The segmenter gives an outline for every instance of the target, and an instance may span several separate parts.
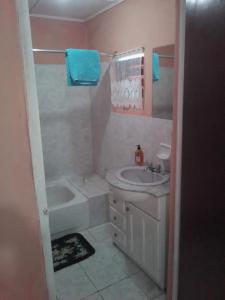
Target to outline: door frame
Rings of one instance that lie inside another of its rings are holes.
[[[23,73],[25,85],[29,134],[32,162],[34,182],[39,214],[41,234],[41,241],[43,246],[43,250],[45,266],[45,272],[48,291],[49,296],[49,300],[56,300],[55,286],[51,244],[45,181],[44,167],[39,113],[37,91],[34,64],[32,49],[32,41],[29,14],[28,0],[23,1],[19,0],[15,0],[16,5],[20,44],[22,55],[23,69]],[[176,107],[174,115],[173,151],[175,156],[172,174],[172,189],[174,189],[174,194],[171,200],[170,213],[172,212],[174,219],[170,228],[169,247],[171,252],[169,256],[168,270],[169,279],[168,300],[177,300],[178,278],[179,250],[179,227],[180,205],[181,168],[182,132],[183,112],[183,87],[184,65],[185,8],[186,0],[176,0],[177,17],[177,41],[178,45],[177,58],[177,77],[175,89],[175,98],[174,103]]]
[[[171,181],[171,189],[169,211],[170,215],[169,230],[169,245],[168,261],[167,300],[177,300],[178,294],[178,285],[179,253],[180,219],[181,187],[182,152],[183,115],[183,99],[184,77],[185,49],[185,40],[186,8],[186,0],[176,0],[176,52],[176,76],[174,86],[174,100],[173,104],[174,108],[173,117],[172,152]]]
[[[35,74],[32,46],[32,41],[30,24],[28,0],[24,1],[19,0],[15,0],[18,26],[19,32],[19,40],[22,56],[23,72],[25,93],[29,135],[32,163],[34,183],[39,214],[41,237],[40,236],[43,250],[45,267],[45,273],[49,300],[56,300],[54,275],[50,233],[47,201],[46,192],[44,168],[42,145],[38,101]]]

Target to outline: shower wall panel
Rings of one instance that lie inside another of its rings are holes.
[[[57,179],[63,176],[69,176],[75,173],[81,175],[86,175],[93,172],[92,153],[91,111],[90,92],[89,87],[68,87],[66,81],[66,74],[65,65],[35,65],[38,94],[43,146],[44,159],[46,178],[49,181]]]

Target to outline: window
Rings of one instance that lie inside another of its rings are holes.
[[[111,81],[111,91],[112,111],[116,112],[132,114],[139,113],[144,110],[144,101],[145,97],[144,88],[144,53],[142,48],[138,50],[132,51],[121,55],[117,55],[113,60],[110,71]]]

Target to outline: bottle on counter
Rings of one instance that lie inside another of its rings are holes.
[[[144,164],[144,154],[143,150],[142,150],[140,145],[137,145],[137,150],[135,152],[135,163],[136,165],[140,165],[140,166]]]

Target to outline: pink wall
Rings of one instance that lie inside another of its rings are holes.
[[[69,21],[53,20],[35,17],[31,17],[31,24],[32,36],[33,48],[54,49],[79,48],[87,48],[87,37],[85,24],[83,23]],[[44,64],[63,64],[65,60],[64,55],[60,54],[42,54],[38,53],[40,54],[35,54],[35,63]]]
[[[175,0],[160,1],[156,0],[126,0],[126,1],[106,12],[85,23],[62,21],[31,17],[31,26],[32,32],[33,48],[55,49],[76,48],[84,48],[97,49],[101,51],[112,52],[116,51],[120,52],[135,48],[142,46],[146,47],[145,68],[145,109],[144,113],[148,115],[151,114],[152,82],[151,68],[152,62],[151,60],[152,48],[175,43]],[[61,54],[35,54],[35,63],[51,64],[64,63],[64,56]]]
[[[126,0],[126,1],[106,12],[89,21],[87,24],[87,28],[89,48],[97,49],[102,51],[111,52],[117,51],[119,52],[124,51],[142,46],[146,47],[145,66],[145,94],[148,101],[147,114],[151,113],[151,104],[152,92],[151,84],[152,80],[151,67],[152,49],[156,47],[175,43],[175,0],[160,1],[158,0]]]
[[[0,300],[43,300],[48,299],[44,267],[44,261],[40,236],[40,228],[37,204],[35,195],[32,171],[30,147],[29,143],[27,118],[21,56],[18,35],[17,19],[15,9],[15,1],[1,0],[0,5],[0,35],[2,41],[0,51],[0,97],[1,101],[0,118],[0,134],[1,138],[0,157],[1,164],[0,173],[0,287]]]

